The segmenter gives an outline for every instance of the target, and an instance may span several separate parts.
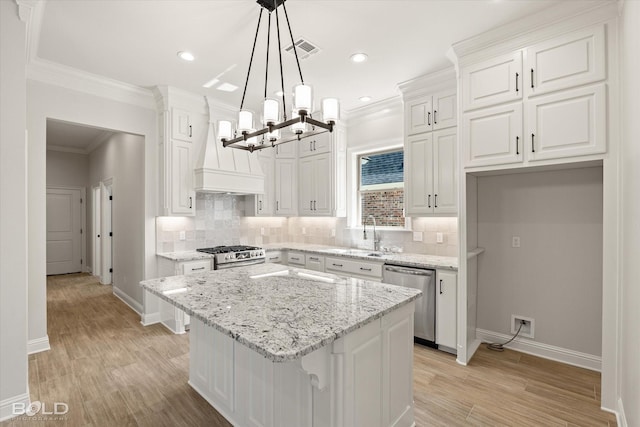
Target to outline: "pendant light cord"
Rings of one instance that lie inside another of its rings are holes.
[[[281,87],[282,95],[283,117],[284,121],[287,121],[286,102],[284,87],[283,67],[282,62],[282,53],[280,31],[278,10],[276,5],[275,9],[276,17],[277,37],[278,43],[279,61],[280,71]],[[274,5],[276,1],[274,0]]]
[[[301,83],[304,84],[304,81],[298,56],[297,52],[297,48],[295,44],[289,19],[288,20],[288,15],[286,9],[285,3],[283,1],[282,6],[284,11],[291,40],[296,60],[297,65],[299,72]]]
[[[264,97],[266,100],[267,96],[268,77],[269,67],[269,59],[270,45],[271,17],[271,13],[269,13],[268,18],[267,42],[266,61],[265,78]]]
[[[257,27],[252,50],[250,60],[249,66],[248,70],[244,89],[241,103],[240,110],[244,109],[243,108],[245,98],[249,79],[252,66],[252,62],[254,57],[254,54],[258,36],[261,20],[263,10],[261,7]]]

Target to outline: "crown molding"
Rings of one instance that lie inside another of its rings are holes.
[[[449,66],[449,67],[424,75],[412,79],[398,84],[398,88],[402,94],[403,100],[406,101],[410,99],[442,90],[455,89],[456,87],[456,72],[454,66]]]
[[[26,25],[26,57],[27,63],[35,59],[38,48],[40,36],[40,31],[45,4],[44,0],[15,0],[18,7],[19,17]]]
[[[518,50],[545,39],[549,39],[564,33],[600,23],[617,16],[617,0],[591,0],[586,6],[581,2],[565,1],[534,14],[453,44],[452,49],[452,54],[448,55],[449,59],[461,66],[482,61],[486,59]]]
[[[153,94],[149,89],[115,80],[52,62],[37,58],[27,64],[27,79],[93,95],[146,108],[155,109]]]
[[[66,146],[52,145],[47,145],[46,147],[47,151],[53,151],[71,153],[75,154],[88,155],[87,149]]]
[[[111,138],[111,137],[117,133],[114,132],[105,130],[95,138],[91,141],[85,149],[85,153],[89,154],[93,151],[99,147],[105,142]]]
[[[342,113],[342,121],[348,122],[361,119],[365,117],[369,117],[382,115],[394,110],[395,109],[402,109],[402,98],[398,95],[393,97],[388,98],[368,104],[359,108],[350,110],[346,113]]]

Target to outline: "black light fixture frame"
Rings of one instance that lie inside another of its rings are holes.
[[[282,53],[278,12],[278,7],[282,6],[287,24],[301,81],[304,84],[301,68],[285,4],[285,0],[256,0],[261,7],[246,79],[240,109],[242,110],[245,98],[261,22],[262,14],[265,8],[269,14],[267,37],[266,64],[264,94],[266,100],[267,94],[271,24],[271,13],[275,10],[278,45],[283,115],[284,121],[279,123],[268,122],[264,128],[251,132],[243,131],[241,135],[231,139],[221,138],[224,147],[228,147],[246,150],[251,152],[294,141],[299,141],[305,138],[327,132],[332,132],[335,124],[334,120],[326,123],[313,119],[309,111],[299,109],[297,118],[287,119],[282,60]],[[250,144],[246,145],[238,144],[251,138],[264,135],[275,130],[286,128],[297,123],[306,123],[312,126],[311,132],[299,133],[287,140],[268,141],[259,145]]]

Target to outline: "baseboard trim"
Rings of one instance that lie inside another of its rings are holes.
[[[621,427],[628,427],[629,425],[627,421],[626,416],[624,409],[622,398],[619,398],[617,402],[617,412],[615,412],[616,417],[618,426]]]
[[[142,309],[142,305],[136,301],[123,291],[113,285],[113,294],[138,314],[141,315],[143,310]]]
[[[517,338],[507,346],[508,348],[536,356],[591,370],[601,372],[601,357],[559,347],[537,342],[522,338]],[[508,340],[513,336],[482,329],[476,329],[476,337],[483,342],[502,342]]]
[[[48,334],[43,337],[27,341],[27,350],[29,355],[41,352],[51,350]]]
[[[160,312],[156,312],[154,313],[142,314],[141,317],[141,323],[143,326],[147,326],[162,322],[161,321],[161,317]]]
[[[0,401],[0,422],[16,417],[19,414],[14,414],[13,407],[14,404],[23,404],[25,408],[31,404],[28,391],[27,393],[22,394]]]
[[[456,362],[461,365],[466,366],[467,366],[468,362],[470,361],[481,344],[482,343],[479,338],[478,340],[477,337],[468,348],[466,352],[467,356],[466,360],[461,360],[459,356],[460,356],[460,352],[458,352],[458,357],[456,358]]]

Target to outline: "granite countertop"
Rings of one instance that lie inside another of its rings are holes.
[[[214,255],[195,251],[182,251],[180,252],[173,252],[157,253],[157,256],[165,258],[170,260],[179,262],[186,261],[208,259],[214,258]]]
[[[344,248],[324,245],[297,243],[288,243],[284,243],[266,244],[262,246],[266,250],[292,250],[328,256],[336,256],[352,258],[371,261],[376,261],[409,267],[458,270],[458,258],[454,257],[409,253],[379,252],[364,249]],[[371,254],[375,254],[380,256],[371,256]]]
[[[417,298],[422,294],[419,290],[356,279],[345,279],[331,274],[315,272],[276,264],[261,264],[251,266],[142,281],[141,286],[145,289],[275,362],[284,362],[297,359],[318,349]]]

